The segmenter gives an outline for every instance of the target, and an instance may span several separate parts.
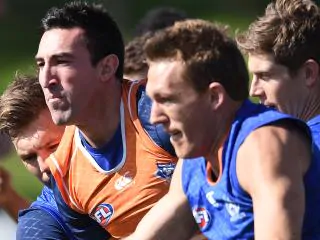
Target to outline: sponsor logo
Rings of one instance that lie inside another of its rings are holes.
[[[121,190],[125,189],[127,187],[133,182],[133,178],[130,176],[130,172],[129,171],[127,172],[122,176],[118,179],[116,180],[114,185],[115,189],[120,191]]]
[[[170,181],[175,168],[176,164],[172,163],[156,163],[157,167],[157,172],[156,170],[155,176],[158,178],[164,179],[168,181]]]
[[[90,217],[94,219],[96,221],[102,226],[104,227],[107,226],[107,225],[114,213],[114,210],[111,204],[100,204],[99,206],[95,208],[95,209],[90,215]]]
[[[211,218],[209,212],[205,209],[207,208],[201,207],[194,207],[192,211],[193,213],[193,215],[197,223],[202,231],[206,229],[208,226],[211,220]]]

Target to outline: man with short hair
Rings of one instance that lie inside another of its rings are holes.
[[[197,224],[208,239],[310,239],[319,239],[319,222],[320,210],[318,202],[320,191],[314,191],[313,185],[320,182],[320,169],[316,163],[319,159],[319,152],[312,148],[309,129],[302,121],[259,104],[255,104],[248,100],[248,75],[245,62],[235,42],[225,34],[224,30],[209,22],[201,20],[191,20],[179,23],[156,34],[148,40],[145,48],[149,66],[147,92],[153,101],[150,121],[155,124],[162,124],[171,137],[171,141],[180,160],[173,175],[169,193],[159,201],[143,219],[130,239],[189,239],[197,230]],[[313,211],[314,216],[304,215],[308,211]]]
[[[36,60],[39,70],[39,80],[54,123],[58,125],[68,125],[58,149],[46,160],[56,181],[54,189],[56,199],[60,198],[59,193],[72,210],[82,214],[88,214],[110,233],[113,238],[125,237],[132,233],[141,219],[156,202],[167,193],[171,176],[177,160],[167,135],[163,135],[160,129],[150,124],[148,120],[150,115],[151,101],[145,94],[145,81],[129,81],[123,79],[124,46],[121,34],[117,25],[104,8],[100,5],[83,2],[68,2],[63,7],[50,9],[42,21],[43,33],[36,56]],[[71,219],[76,218],[66,209],[62,209],[67,224],[74,225]]]
[[[294,0],[278,0],[269,4],[266,9],[265,14],[250,24],[249,29],[237,37],[238,44],[243,51],[248,55],[248,67],[253,76],[250,88],[250,95],[259,99],[261,103],[285,113],[290,114],[306,122],[311,130],[314,142],[320,149],[320,51],[319,47],[320,35],[320,11],[318,6],[311,0],[300,1]],[[305,222],[305,231],[316,231],[320,236],[320,229],[317,224],[320,220],[320,215],[316,213],[319,206],[320,198],[314,198],[306,197]],[[315,178],[312,182],[308,183],[308,188],[315,192],[320,192],[320,185]],[[311,168],[315,169],[319,168],[320,162],[316,160]]]
[[[320,58],[320,51],[319,47],[320,35],[320,11],[317,5],[311,0],[300,1],[294,0],[278,0],[269,4],[266,9],[265,14],[252,23],[247,31],[237,36],[237,42],[240,47],[248,56],[249,71],[252,72],[253,77],[250,89],[250,96],[259,98],[260,102],[268,106],[273,107],[280,111],[290,114],[307,122],[312,131],[315,142],[320,147],[320,70],[319,66]]]

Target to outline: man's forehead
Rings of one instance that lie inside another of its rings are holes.
[[[163,61],[158,61],[150,63],[149,71],[148,73],[148,77],[156,77],[156,79],[169,79],[176,80],[180,77],[182,72],[183,72],[184,66],[182,62],[180,61],[175,61],[165,60]]]
[[[70,29],[64,29],[56,28],[47,31],[44,33],[41,39],[36,57],[37,58],[43,57],[43,56],[52,54],[53,55],[54,55],[71,52],[72,49],[80,46],[80,44],[83,45],[83,30],[78,28]]]
[[[149,89],[158,90],[162,93],[165,89],[165,87],[167,87],[171,88],[178,83],[180,78],[181,78],[181,71],[182,63],[180,66],[180,63],[175,61],[158,61],[150,64],[149,70],[148,72],[147,93]]]
[[[271,54],[249,54],[248,61],[248,66],[250,71],[269,71],[277,67],[277,65],[274,58]]]
[[[17,137],[17,138],[13,140],[13,143],[16,149],[18,155],[21,156],[28,155],[35,152],[35,147],[31,141],[30,142],[28,138],[21,138]]]
[[[17,141],[14,142],[18,155],[29,155],[33,153],[37,153],[39,151],[47,148],[56,143],[60,140],[55,137],[53,133],[52,134],[48,133],[44,133],[39,135],[36,135],[36,134],[27,138],[21,138]]]

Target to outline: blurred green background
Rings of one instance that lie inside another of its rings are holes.
[[[39,0],[0,0],[0,10],[1,14],[0,25],[1,32],[0,43],[0,91],[2,92],[16,71],[33,71],[34,57],[37,50],[38,41],[40,37],[39,28],[41,18],[49,7],[62,5],[66,1],[60,0],[53,0],[49,1]],[[222,22],[230,25],[232,32],[239,30],[244,30],[252,20],[263,13],[265,7],[269,1],[265,0],[169,0],[106,0],[101,1],[107,8],[119,24],[127,41],[129,41],[134,29],[135,25],[138,21],[146,12],[152,8],[163,6],[169,6],[181,9],[187,12],[190,17],[195,17]],[[0,163],[6,167],[12,174],[13,183],[18,192],[30,199],[34,199],[40,190],[41,184],[25,170],[21,163],[14,153],[12,155]]]

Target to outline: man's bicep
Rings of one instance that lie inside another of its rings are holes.
[[[278,238],[283,239],[299,239],[301,235],[301,231],[304,213],[305,195],[304,190],[303,177],[310,162],[311,154],[310,143],[307,138],[300,130],[290,129],[290,131],[285,127],[279,125],[264,127],[255,131],[244,143],[238,153],[237,172],[239,178],[239,182],[252,198],[253,202],[255,222],[255,239],[274,239]]]

